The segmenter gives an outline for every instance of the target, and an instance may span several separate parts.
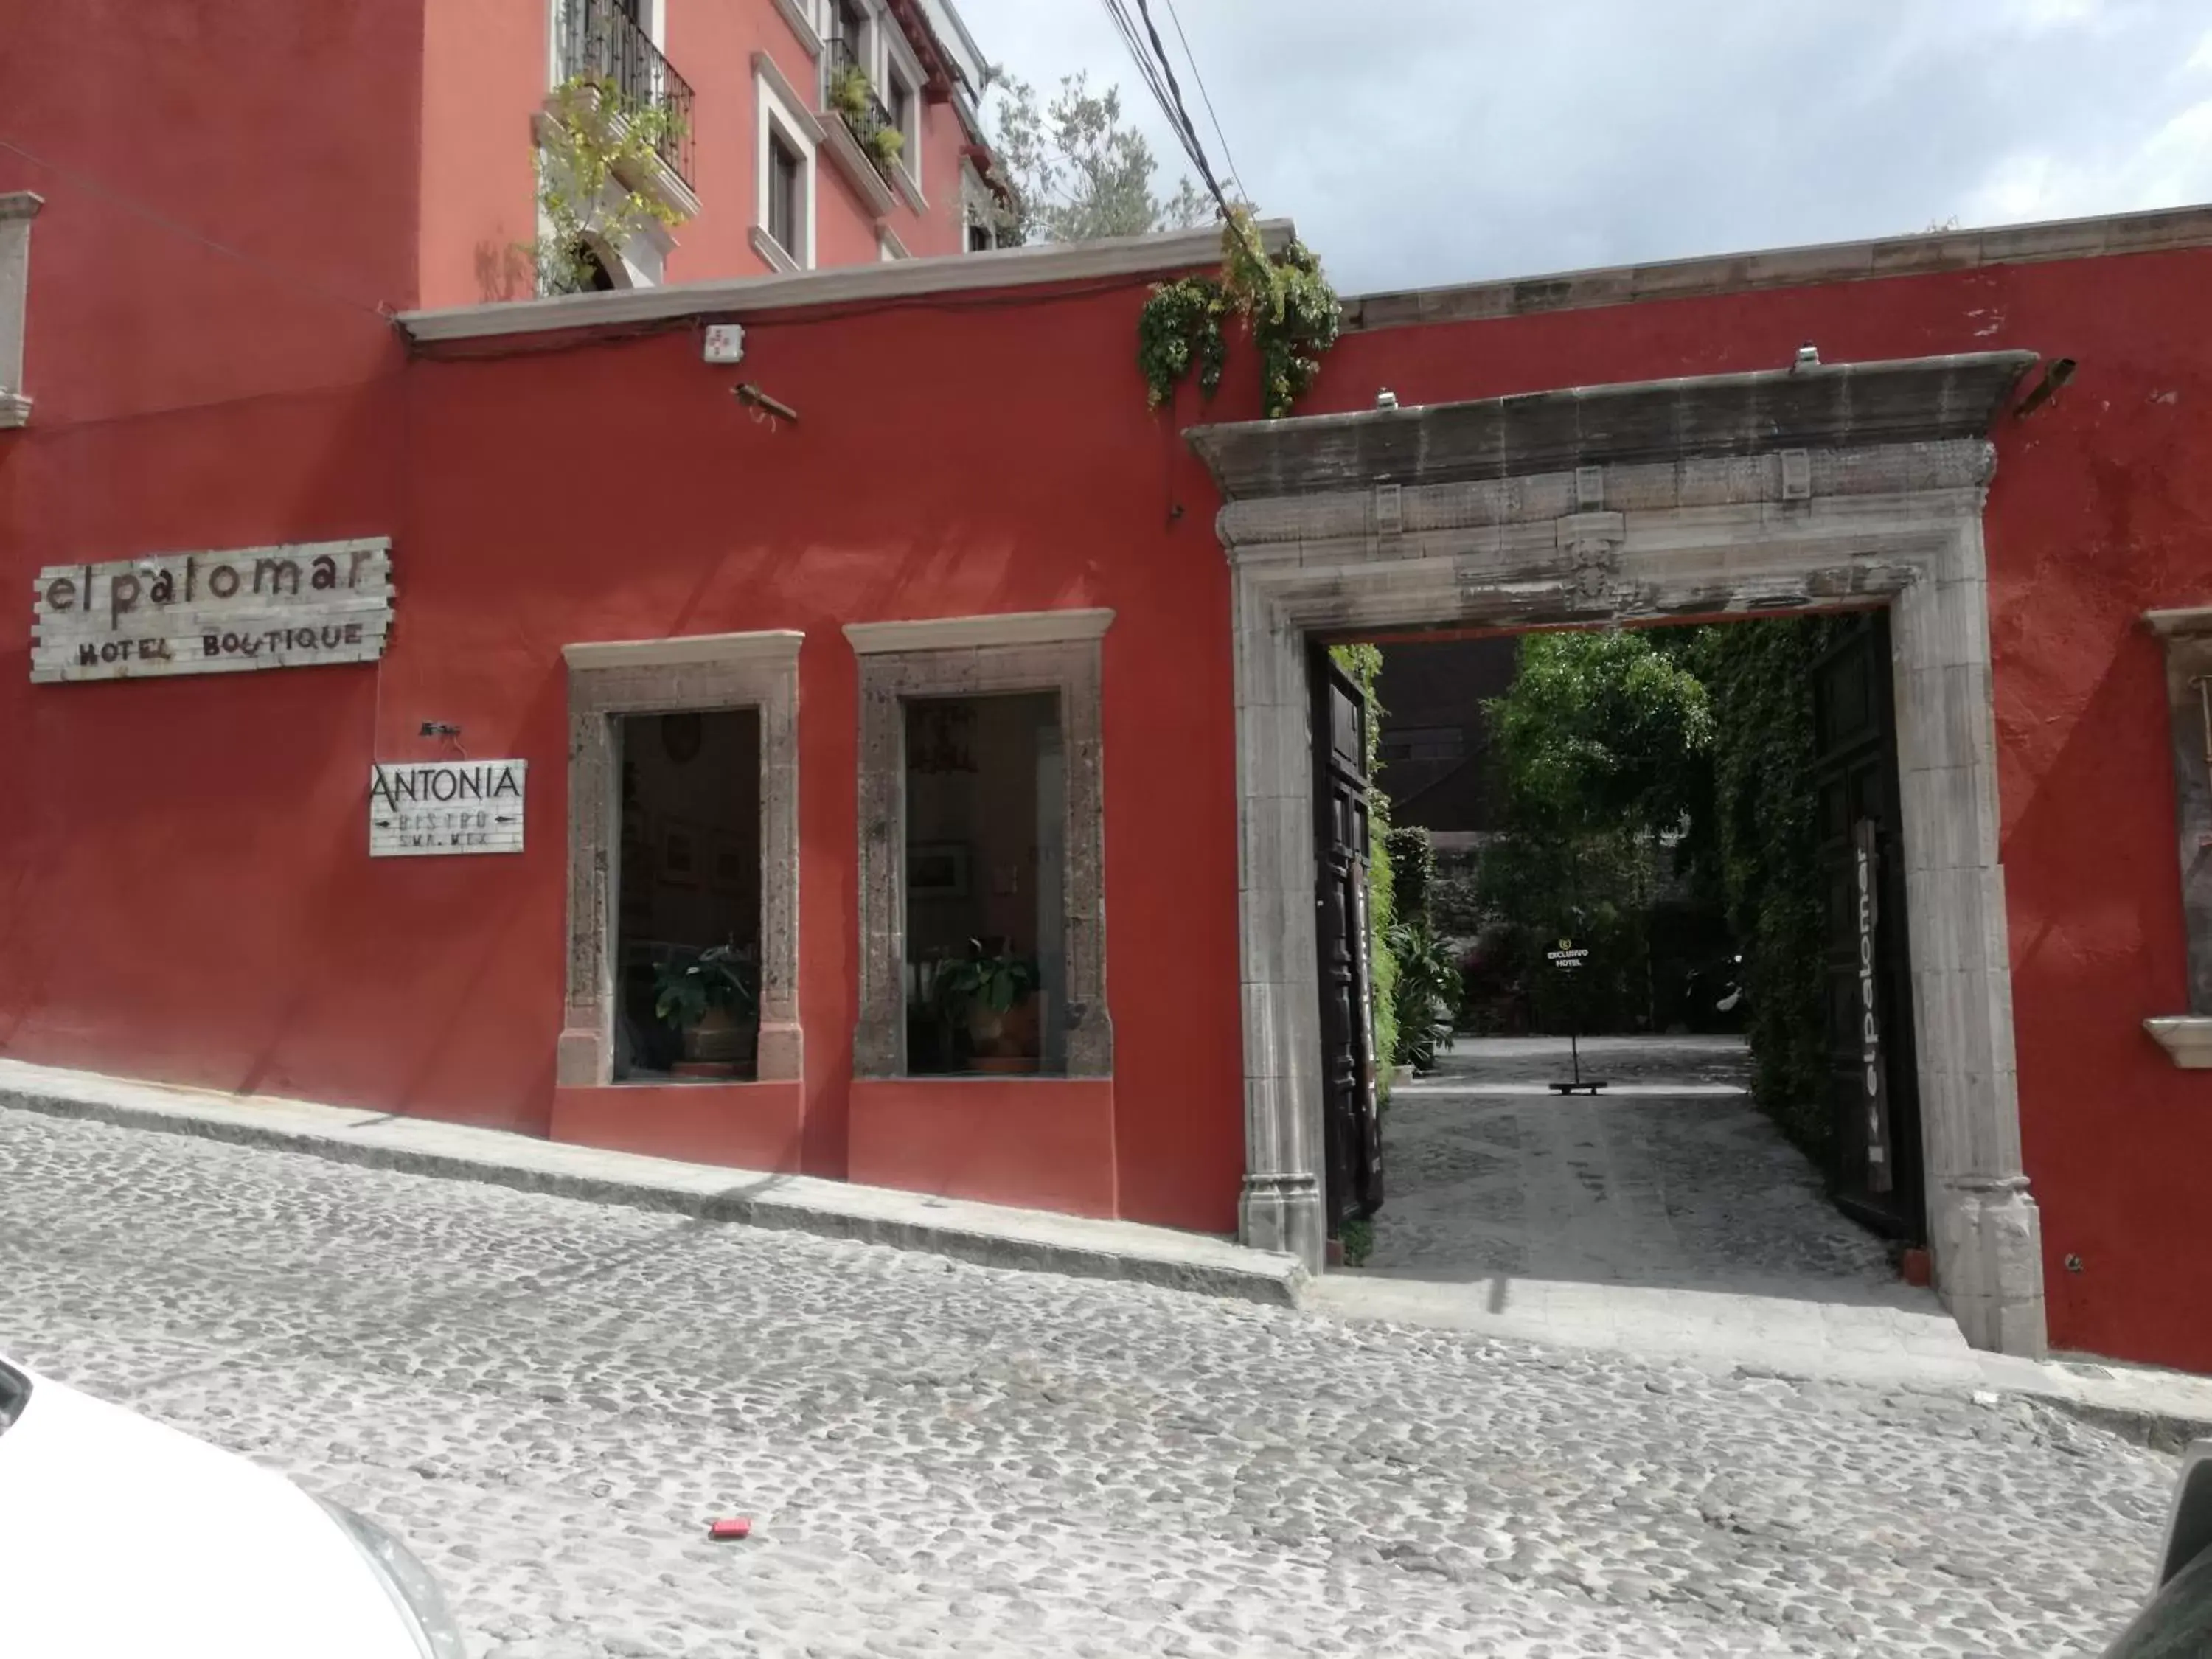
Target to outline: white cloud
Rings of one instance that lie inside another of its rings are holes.
[[[1291,214],[1346,292],[1431,284],[1607,263],[1911,231],[1956,214],[1970,223],[2129,210],[2212,198],[2212,48],[2202,0],[1399,0],[1378,12],[1331,0],[1174,0],[1249,191],[1267,212]],[[1120,83],[1171,177],[1179,161],[1097,0],[956,0],[988,57],[1045,90],[1076,68]],[[1194,86],[1185,84],[1194,118],[1220,159]],[[1150,1],[1173,50],[1166,0]]]

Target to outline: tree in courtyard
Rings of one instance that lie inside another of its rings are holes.
[[[1512,963],[1538,1024],[1554,1030],[1573,1012],[1589,1026],[1634,1024],[1654,1013],[1649,915],[1661,858],[1694,864],[1701,844],[1711,840],[1713,712],[1705,685],[1686,663],[1687,641],[1638,631],[1535,634],[1522,639],[1513,687],[1484,704],[1505,825],[1483,857],[1478,886],[1485,906],[1508,924],[1491,947]],[[1562,936],[1594,952],[1572,981],[1545,967],[1544,949]]]
[[[1165,198],[1155,193],[1156,160],[1144,136],[1125,125],[1118,88],[1091,93],[1085,73],[1064,77],[1056,97],[1041,109],[1033,87],[1016,78],[999,80],[994,146],[1016,198],[1012,208],[1000,208],[1000,234],[1002,243],[1072,242],[1195,227],[1214,218],[1213,208],[1186,176]]]

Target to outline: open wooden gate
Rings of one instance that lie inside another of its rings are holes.
[[[1889,618],[1884,610],[1838,622],[1838,635],[1815,663],[1814,679],[1816,750],[1814,770],[1826,927],[1826,976],[1830,1091],[1835,1152],[1829,1175],[1838,1205],[1872,1227],[1915,1243],[1924,1241],[1926,1224],[1901,830],[1899,815]]]
[[[1382,1202],[1383,1185],[1376,1067],[1374,1048],[1366,878],[1370,842],[1369,780],[1365,769],[1368,705],[1358,684],[1318,646],[1312,652],[1316,906],[1324,1103],[1325,1200],[1329,1237],[1337,1237],[1343,1220],[1371,1215]]]

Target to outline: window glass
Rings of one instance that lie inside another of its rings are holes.
[[[905,963],[908,1071],[919,1073],[1036,1073],[1064,1071],[1065,944],[1065,765],[1058,694],[1042,692],[972,697],[909,699],[905,704]]]
[[[799,158],[774,129],[770,128],[767,226],[770,236],[788,253],[799,258]]]
[[[760,721],[757,708],[629,715],[619,720],[621,812],[617,933],[617,1006],[615,1077],[632,1080],[739,1081],[757,1075],[761,924],[762,847]]]

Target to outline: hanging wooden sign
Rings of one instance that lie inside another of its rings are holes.
[[[149,678],[375,660],[383,652],[392,607],[389,538],[374,538],[158,556],[112,562],[43,568],[35,580],[31,678],[40,683]]]
[[[503,759],[447,761],[373,766],[368,796],[369,854],[373,857],[515,853],[524,851],[526,760]]]

